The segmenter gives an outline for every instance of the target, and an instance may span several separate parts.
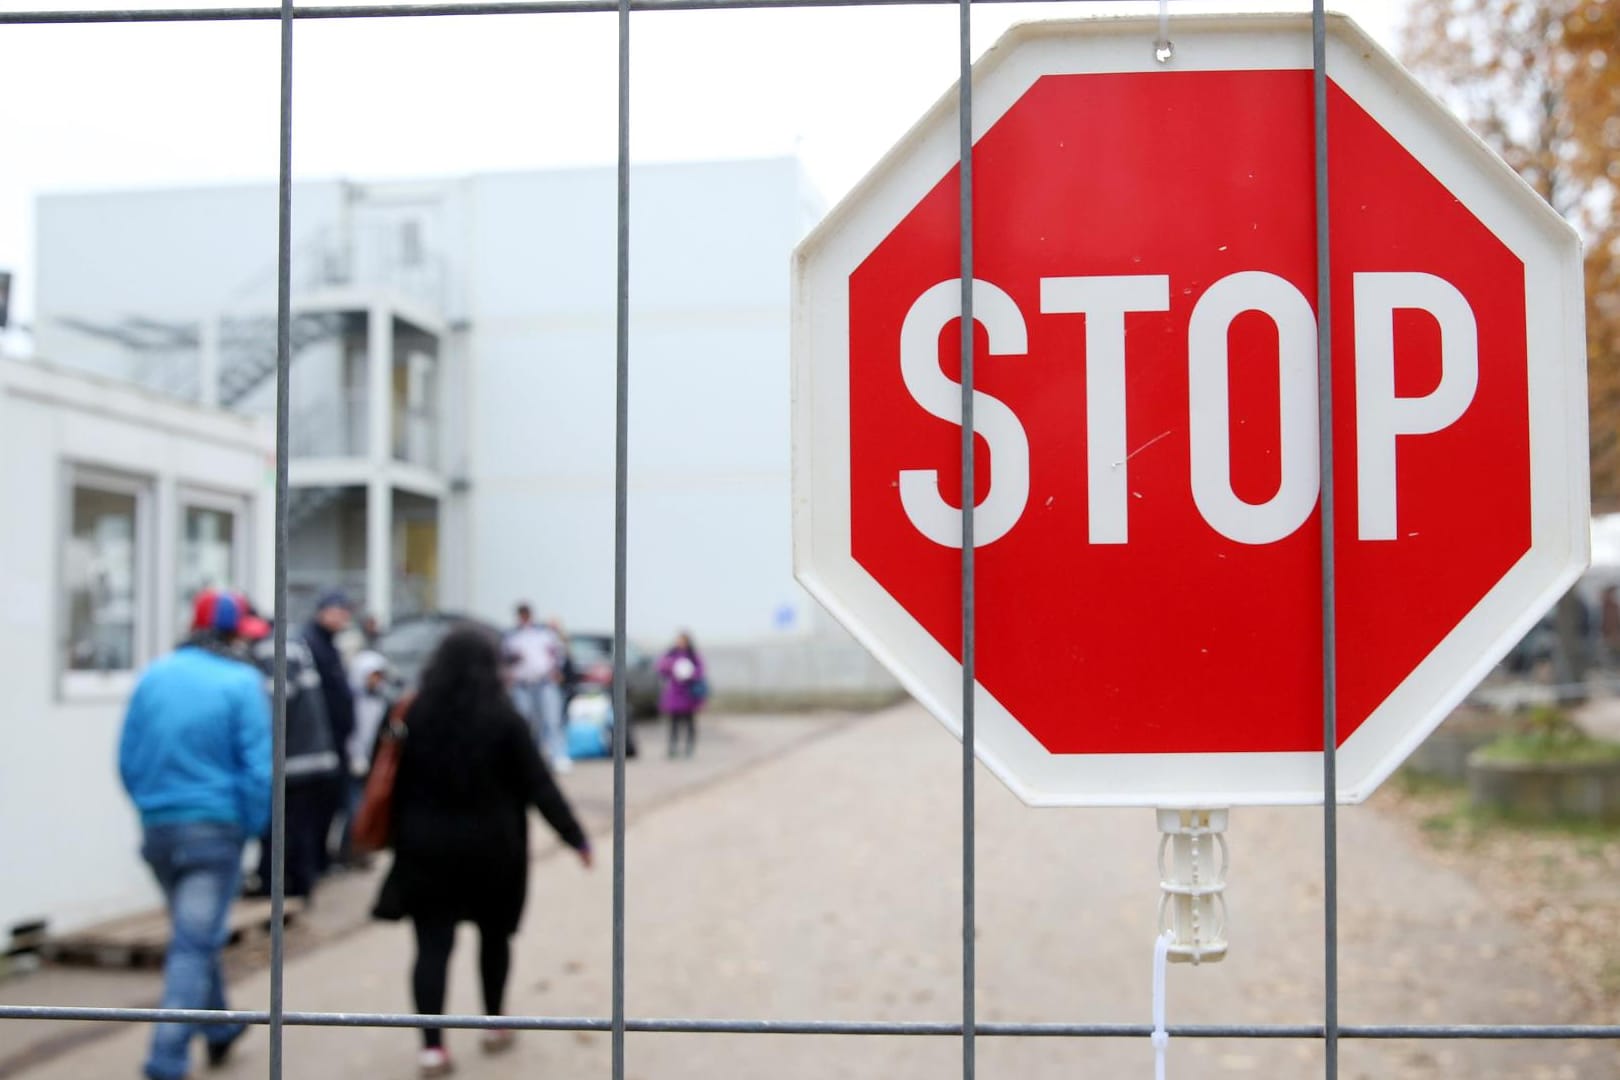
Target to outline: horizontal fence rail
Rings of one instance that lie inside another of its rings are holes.
[[[674,1018],[625,1018],[624,1031],[637,1033],[894,1037],[959,1037],[964,1033],[962,1023],[942,1021],[865,1021]],[[308,1012],[284,1012],[283,1024],[298,1027],[503,1029],[545,1031],[611,1032],[614,1020],[604,1017],[546,1017]],[[1340,1038],[1375,1040],[1620,1040],[1620,1025],[1453,1024],[1339,1025]],[[270,1012],[262,1010],[221,1011],[43,1006],[0,1006],[0,1020],[132,1022],[179,1022],[199,1024],[270,1024]],[[975,1035],[990,1037],[1104,1038],[1150,1038],[1154,1029],[1147,1023],[980,1022],[973,1027]],[[1173,1038],[1246,1039],[1324,1039],[1327,1031],[1321,1024],[1167,1024],[1165,1030]]]
[[[609,13],[620,11],[618,0],[517,0],[507,3],[470,3],[315,6],[294,8],[293,19],[302,20]],[[0,12],[0,24],[46,25],[63,24],[276,21],[282,17],[279,8],[257,7],[249,8]],[[962,0],[629,0],[631,12],[843,8],[880,7],[957,6]],[[1079,5],[1115,4],[1142,0],[1038,0]],[[1031,3],[1037,0],[973,0],[973,5]]]

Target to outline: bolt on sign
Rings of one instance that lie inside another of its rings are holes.
[[[978,756],[1028,803],[1187,806],[1317,802],[1322,799],[1323,617],[1319,424],[1329,422],[1333,441],[1340,801],[1367,797],[1574,581],[1589,558],[1586,411],[1579,243],[1571,228],[1351,21],[1331,16],[1326,49],[1333,415],[1319,417],[1311,20],[1307,16],[1175,19],[1173,60],[1154,59],[1155,21],[1116,19],[1031,24],[1012,29],[973,69],[973,267]],[[795,558],[798,577],[947,727],[961,731],[959,143],[955,92],[939,103],[801,245],[795,255]]]

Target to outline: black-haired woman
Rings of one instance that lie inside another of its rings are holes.
[[[416,697],[405,716],[406,732],[394,792],[392,831],[396,857],[386,890],[386,905],[414,921],[417,951],[412,981],[416,1007],[421,1014],[444,1013],[447,969],[457,923],[472,922],[479,928],[481,983],[486,1014],[501,1015],[510,961],[510,939],[518,926],[526,898],[529,858],[526,811],[532,804],[589,868],[592,859],[588,840],[542,761],[522,718],[516,712],[502,683],[497,640],[477,629],[464,628],[449,633],[428,662]],[[446,1076],[453,1068],[440,1029],[424,1029],[419,1072],[424,1077]],[[494,1029],[483,1034],[482,1048],[491,1054],[511,1046],[512,1032]]]

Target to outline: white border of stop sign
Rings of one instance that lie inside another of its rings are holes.
[[[1339,748],[1339,801],[1356,803],[1372,792],[1560,597],[1587,564],[1589,540],[1586,386],[1580,247],[1575,233],[1512,172],[1346,17],[1329,17],[1327,75],[1454,195],[1525,264],[1532,547]],[[848,320],[849,276],[959,160],[955,90],[942,99],[801,245],[795,254],[793,364],[793,506],[796,574],[807,589],[954,733],[961,732],[961,665],[852,556]],[[1321,802],[1323,773],[1319,752],[1059,755],[1043,748],[981,684],[976,687],[977,754],[1022,800],[1037,805],[1211,806]],[[1027,24],[1010,30],[974,67],[974,139],[981,137],[1040,77],[1053,74],[1161,71],[1154,57],[1155,19],[1124,18]],[[1311,22],[1306,15],[1183,17],[1174,21],[1174,70],[1311,70]],[[1088,363],[1110,354],[1106,328],[1115,307],[1154,302],[1156,283],[1144,279],[1063,279],[1050,289],[1057,312],[1088,303]],[[1107,489],[1093,484],[1093,542],[1124,542],[1124,519],[1108,517]],[[1414,424],[1440,422],[1449,404],[1391,401]],[[1289,396],[1283,372],[1284,434],[1291,400],[1309,411],[1309,463],[1314,464],[1315,392]],[[1282,516],[1314,504],[1314,480],[1304,468]],[[994,489],[976,513],[986,516],[976,543],[993,542],[998,505]],[[913,521],[939,533],[938,508],[918,502]],[[1200,481],[1209,496],[1207,513],[1221,514],[1220,475]],[[941,401],[931,411],[959,423],[961,407]],[[1100,460],[1107,432],[1102,424],[1087,437]],[[1274,315],[1283,331],[1291,299],[1280,294]],[[1461,384],[1452,381],[1453,397],[1470,390],[1462,353]],[[919,381],[913,395],[928,409],[929,387]],[[976,317],[987,318],[995,305],[976,303]],[[1268,283],[1250,282],[1262,297]],[[999,440],[1017,450],[1013,434]],[[1074,692],[1054,682],[1052,693]]]

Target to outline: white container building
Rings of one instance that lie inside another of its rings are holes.
[[[54,931],[160,904],[160,896],[138,854],[139,824],[116,776],[117,736],[137,671],[189,631],[191,599],[207,586],[267,586],[272,486],[270,433],[261,420],[168,399],[125,383],[31,362],[0,360],[0,502],[7,520],[0,532],[0,647],[6,686],[0,721],[0,852],[6,885],[0,889],[0,945],[18,925],[45,919]]]

